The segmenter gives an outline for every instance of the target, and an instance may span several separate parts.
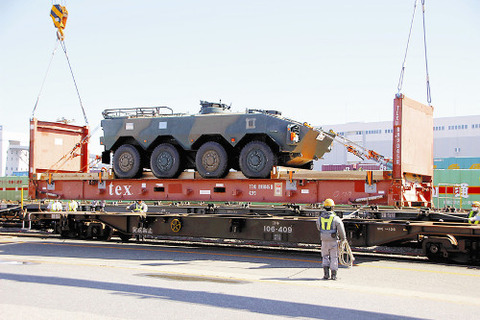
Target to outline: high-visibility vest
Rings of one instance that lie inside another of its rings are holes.
[[[468,218],[471,218],[475,216],[478,212],[478,211],[476,212],[472,210],[471,210],[468,216]],[[467,221],[471,224],[479,224],[480,221],[476,220],[478,221],[469,221],[471,220]]]
[[[320,223],[321,231],[332,232],[336,232],[336,228],[332,230],[332,223],[335,215],[333,212],[328,218],[320,217]]]
[[[63,207],[62,209],[62,204],[59,202],[54,202],[52,205],[52,211],[62,211]]]
[[[331,215],[327,218],[321,217],[321,230],[329,231],[331,230],[331,226],[333,221],[334,215]]]
[[[77,211],[78,205],[75,201],[72,201],[68,203],[68,211]]]

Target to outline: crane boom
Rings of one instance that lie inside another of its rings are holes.
[[[341,144],[345,147],[347,151],[353,154],[363,160],[367,159],[372,160],[380,164],[385,166],[388,170],[392,170],[392,160],[372,150],[366,148],[354,142],[343,136],[339,135],[332,130],[327,131],[323,133],[328,135],[335,141]]]

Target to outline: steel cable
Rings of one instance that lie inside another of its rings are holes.
[[[72,68],[70,62],[67,52],[66,46],[64,41],[61,41],[62,48],[65,54],[65,55],[73,80],[79,100],[80,104],[83,114],[85,122],[88,126],[88,122],[87,117],[85,112],[80,94],[78,88]]]
[[[422,0],[423,23],[423,30],[424,50],[425,61],[426,73],[426,79],[427,101],[430,106],[431,104],[431,93],[430,89],[429,72],[428,68],[427,47],[426,35],[425,10],[425,0]]]
[[[427,52],[426,29],[425,6],[425,0],[421,0],[422,7],[423,29],[423,36],[424,52],[426,75],[426,89],[427,101],[430,106],[431,104],[431,93],[429,77],[428,63]],[[407,42],[404,58],[400,75],[397,87],[398,91],[396,92],[398,96],[401,92],[403,84],[405,69],[407,55],[411,37],[416,12],[417,4],[418,0],[414,0],[414,8],[411,21]]]
[[[40,97],[43,91],[43,88],[47,77],[49,73],[54,56],[58,47],[59,40],[57,38],[55,46],[50,59],[47,69],[42,82],[41,87],[34,106],[32,113],[32,118],[34,118],[35,113],[37,106],[39,102]]]
[[[406,48],[403,62],[399,80],[397,87],[398,91],[397,93],[400,94],[403,85],[403,81],[405,69],[407,55],[413,27],[414,20],[415,18],[417,3],[418,0],[414,0],[414,8],[413,12],[409,31]]]

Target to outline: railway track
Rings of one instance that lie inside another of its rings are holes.
[[[318,231],[315,226],[317,208],[309,207],[280,205],[198,204],[164,204],[152,205],[147,214],[126,212],[124,204],[107,206],[102,211],[90,206],[84,206],[83,211],[71,212],[50,212],[38,204],[34,204],[23,211],[14,208],[8,212],[4,211],[0,220],[0,234],[10,234],[18,236],[59,237],[74,239],[106,241],[113,237],[122,241],[136,241],[144,243],[166,243],[186,245],[221,246],[284,250],[309,251],[320,252]],[[343,217],[349,243],[356,255],[375,255],[383,258],[392,257],[406,259],[420,259],[453,263],[472,264],[480,264],[480,227],[461,222],[462,215],[421,209],[403,209],[370,207],[352,208],[342,207],[336,213]]]
[[[258,242],[252,242],[226,241],[219,239],[160,239],[138,238],[130,241],[141,244],[156,245],[184,246],[207,247],[219,247],[238,248],[254,250],[280,251],[291,252],[300,252],[305,253],[320,254],[320,245],[289,246],[283,246],[280,244],[275,245]],[[402,247],[374,246],[372,247],[352,247],[355,256],[370,257],[374,257],[380,259],[396,259],[418,261],[427,261],[428,257],[423,254],[421,249]],[[61,235],[50,232],[40,231],[34,231],[18,228],[12,228],[2,227],[0,230],[0,236],[11,237],[25,237],[45,239],[55,239],[62,238]],[[112,242],[121,243],[125,242],[119,237],[114,235],[107,242]]]

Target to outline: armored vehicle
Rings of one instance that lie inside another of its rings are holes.
[[[103,112],[104,119],[101,124],[104,132],[101,142],[105,148],[101,160],[108,164],[112,162],[114,173],[119,178],[135,178],[141,176],[143,169],[150,169],[157,178],[175,178],[185,169],[196,169],[203,178],[223,178],[230,169],[240,170],[247,178],[265,178],[269,176],[273,166],[278,165],[312,169],[313,160],[320,158],[329,151],[332,140],[330,136],[308,125],[282,117],[280,112],[273,110],[248,109],[243,113],[233,113],[226,104],[201,101],[201,109],[199,114],[178,114],[168,107],[152,107],[108,109]]]

